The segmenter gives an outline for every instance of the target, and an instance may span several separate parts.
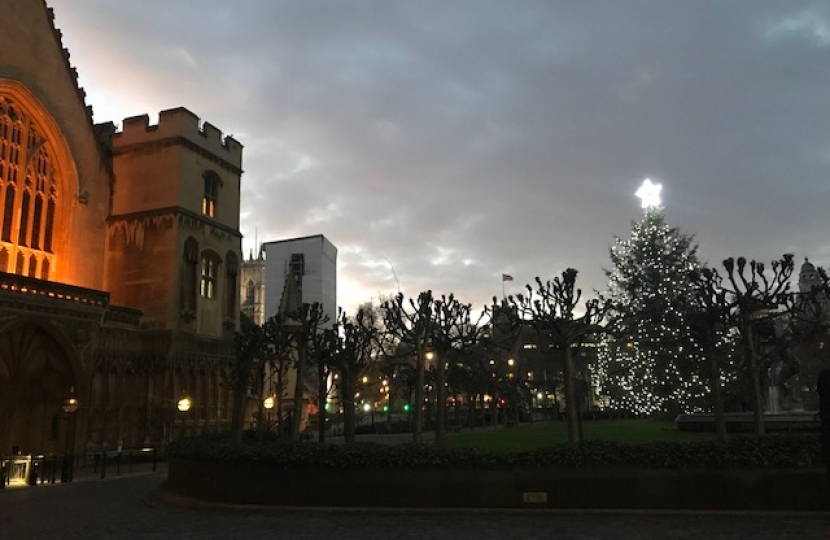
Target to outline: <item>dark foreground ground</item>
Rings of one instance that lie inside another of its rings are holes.
[[[405,539],[451,540],[669,539],[823,540],[830,525],[830,513],[728,513],[572,512],[376,511],[243,510],[214,508],[191,508],[167,504],[148,496],[162,484],[166,473],[158,473],[0,491],[0,537],[4,540],[54,539],[71,540],[111,539],[232,540],[285,539],[388,540]]]

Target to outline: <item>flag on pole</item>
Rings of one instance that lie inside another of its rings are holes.
[[[502,273],[502,281],[513,281],[513,277],[511,275]]]

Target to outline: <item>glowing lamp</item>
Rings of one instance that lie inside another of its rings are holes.
[[[62,407],[64,412],[69,414],[73,413],[77,411],[79,407],[79,403],[78,399],[74,395],[74,387],[71,387],[69,396],[63,401]]]
[[[191,400],[186,397],[182,397],[177,403],[177,409],[182,412],[188,412],[191,407]]]

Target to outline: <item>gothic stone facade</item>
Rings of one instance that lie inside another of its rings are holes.
[[[184,108],[160,112],[158,125],[150,125],[147,115],[127,119],[120,130],[110,123],[95,126],[49,8],[43,0],[4,0],[0,26],[0,453],[62,453],[161,443],[180,433],[223,430],[230,422],[230,367],[234,354],[233,333],[238,328],[240,247],[239,208],[242,146]],[[66,414],[61,405],[72,391],[81,405],[76,413]],[[186,394],[194,405],[186,414],[176,411],[175,402]]]

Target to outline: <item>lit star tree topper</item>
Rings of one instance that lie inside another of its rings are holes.
[[[652,183],[650,179],[645,179],[641,186],[635,194],[639,198],[641,199],[641,207],[645,209],[656,208],[661,205],[660,194],[663,185]]]

